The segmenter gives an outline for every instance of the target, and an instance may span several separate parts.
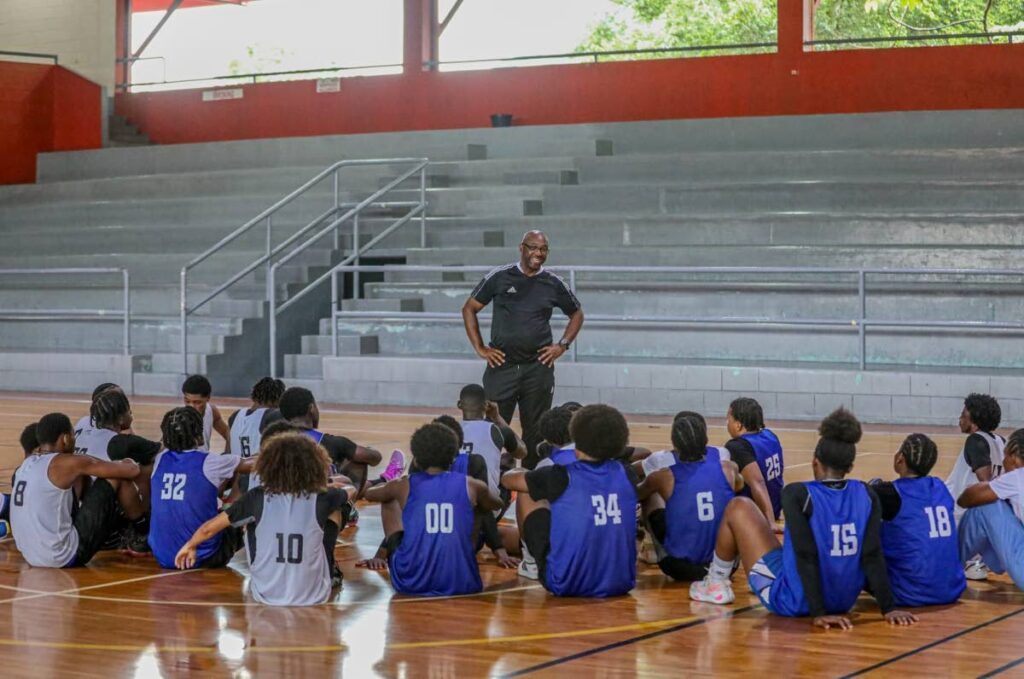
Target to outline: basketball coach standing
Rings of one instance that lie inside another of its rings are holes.
[[[531,231],[525,234],[519,247],[520,261],[493,269],[477,285],[462,310],[467,336],[477,354],[487,361],[483,384],[488,400],[496,402],[503,419],[510,421],[517,405],[528,454],[523,465],[532,469],[537,463],[536,445],[541,439],[537,426],[538,418],[551,407],[554,387],[554,364],[570,347],[583,325],[584,315],[579,301],[564,280],[542,268],[550,251],[547,238],[541,231]],[[488,303],[494,302],[490,344],[484,345],[481,335],[477,315]],[[552,310],[557,307],[569,318],[565,333],[558,342],[554,342],[550,322]]]

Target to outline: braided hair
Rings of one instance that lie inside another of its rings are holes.
[[[820,439],[814,453],[815,458],[826,467],[846,474],[852,469],[856,455],[856,445],[862,437],[862,428],[860,422],[852,412],[840,407],[822,420],[819,426]]]
[[[120,388],[115,386],[103,391],[94,398],[90,408],[90,417],[94,426],[98,428],[110,428],[123,429],[125,416],[130,415],[131,409],[128,398]]]
[[[1008,438],[1004,450],[1005,453],[1013,456],[1019,459],[1024,459],[1024,429],[1016,429]]]
[[[906,437],[898,451],[904,458],[909,469],[918,476],[923,477],[929,474],[937,461],[938,455],[937,447],[933,440],[925,434],[913,433]]]
[[[269,377],[263,377],[252,386],[251,399],[254,403],[271,407],[276,407],[285,391],[285,385],[282,380]]]
[[[203,423],[203,418],[196,410],[190,407],[177,407],[165,413],[161,423],[162,440],[166,449],[180,452],[193,450],[204,442]]]
[[[681,461],[699,461],[704,459],[708,442],[708,435],[704,418],[698,414],[686,412],[678,414],[672,423],[671,438],[673,446]]]
[[[740,397],[731,402],[728,409],[734,419],[748,432],[755,433],[760,431],[765,428],[762,406],[755,399],[747,397]]]

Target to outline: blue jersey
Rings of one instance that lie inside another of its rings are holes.
[[[553,463],[562,466],[567,466],[577,460],[574,445],[553,450],[549,456]]]
[[[901,504],[898,514],[890,521],[883,521],[881,529],[881,541],[893,594],[897,605],[904,606],[940,605],[956,601],[967,585],[958,551],[958,541],[954,515],[954,502],[944,482],[933,477],[897,479],[893,484],[900,496]]]
[[[459,452],[456,456],[450,469],[451,472],[468,475],[469,457],[470,453],[466,452]]]
[[[474,508],[470,501],[466,474],[448,472],[433,474],[418,472],[409,476],[409,494],[402,514],[404,535],[400,545],[394,553],[389,555],[389,571],[394,590],[401,593],[422,596],[443,596],[474,593],[483,590],[474,547]]]
[[[220,485],[234,474],[240,459],[232,455],[220,455],[197,451],[179,452],[166,450],[157,457],[152,474],[151,515],[148,542],[157,561],[162,568],[174,568],[175,555],[201,525],[218,514],[218,498]],[[198,545],[195,564],[199,565],[219,550],[222,535],[218,535]]]
[[[741,437],[750,443],[754,451],[757,463],[766,484],[775,518],[778,519],[781,513],[781,493],[784,485],[783,478],[784,463],[782,446],[776,435],[770,430],[766,428],[755,434],[743,434]],[[743,492],[745,496],[750,497],[750,490],[746,487]]]
[[[636,584],[636,492],[621,463],[614,461],[595,463],[578,460],[565,467],[569,477],[568,486],[564,493],[551,503],[550,551],[547,557],[545,579],[548,590],[560,596],[604,597],[627,594]]]
[[[305,434],[310,437],[315,443],[320,444],[325,434],[315,429],[307,429],[301,431]]]
[[[848,480],[843,488],[833,488],[816,481],[806,482],[812,506],[812,513],[809,522],[817,549],[820,586],[826,612],[830,614],[846,614],[852,607],[865,584],[865,576],[861,564],[862,544],[872,509],[872,503],[866,487],[861,481]],[[797,561],[787,526],[783,550],[783,569],[771,586],[769,597],[772,612],[786,616],[803,616],[809,614],[808,604],[797,568]]]
[[[678,462],[669,468],[674,476],[674,489],[666,504],[665,515],[666,534],[663,546],[670,556],[699,564],[705,564],[712,561],[718,529],[728,503],[735,494],[722,469],[720,455],[717,448],[708,447],[703,462]]]

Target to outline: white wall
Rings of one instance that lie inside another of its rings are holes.
[[[116,0],[0,0],[0,50],[57,54],[61,65],[107,88],[113,94],[116,44],[115,40]]]

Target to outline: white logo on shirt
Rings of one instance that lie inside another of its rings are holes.
[[[517,291],[515,287],[513,286],[507,290],[507,294],[515,294]]]

